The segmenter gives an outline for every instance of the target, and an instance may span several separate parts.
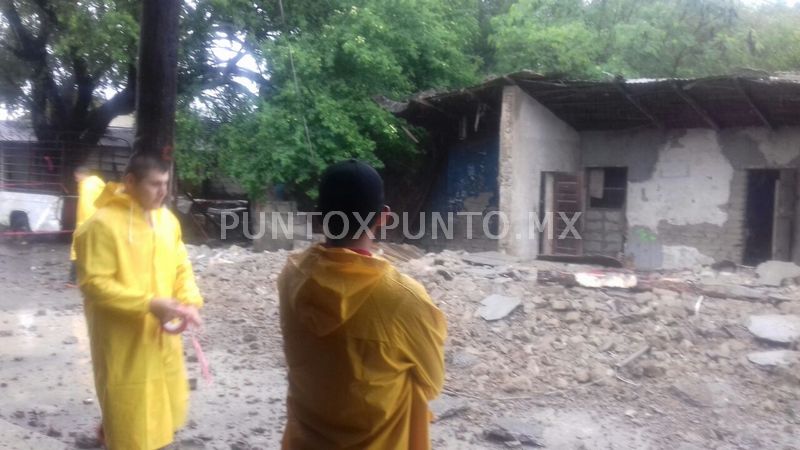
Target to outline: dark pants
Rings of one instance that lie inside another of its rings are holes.
[[[70,262],[69,280],[68,282],[72,284],[77,284],[77,271],[76,264],[75,260]]]

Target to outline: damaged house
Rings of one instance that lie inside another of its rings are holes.
[[[502,212],[507,218],[507,233],[495,240],[481,235],[475,222],[473,240],[464,239],[466,217],[457,215],[455,241],[433,243],[434,246],[480,250],[497,250],[521,257],[599,255],[622,259],[640,269],[671,269],[723,261],[752,265],[771,259],[800,262],[800,175],[800,78],[770,76],[590,82],[556,80],[525,72],[489,80],[481,85],[457,91],[418,96],[405,103],[385,104],[397,115],[428,130],[444,157],[424,210],[432,212]],[[555,212],[553,237],[543,230],[532,231],[531,216],[543,222],[547,211]],[[581,213],[575,223],[580,239],[569,233],[565,239],[557,239],[568,224],[556,213]]]

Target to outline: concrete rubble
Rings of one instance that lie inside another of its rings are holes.
[[[481,306],[476,313],[484,319],[484,320],[491,321],[502,319],[512,312],[519,306],[521,305],[521,299],[514,297],[510,297],[494,294],[492,294],[480,302]]]
[[[412,246],[382,245],[378,252],[421,283],[448,319],[445,390],[431,406],[436,419],[430,430],[434,449],[471,450],[541,445],[550,448],[721,448],[796,448],[800,421],[800,378],[797,361],[798,341],[774,321],[792,323],[800,313],[800,289],[795,278],[783,278],[779,285],[767,285],[754,268],[727,265],[686,270],[646,272],[551,261],[521,261],[496,252],[474,253],[447,251],[429,255]],[[205,299],[205,330],[199,336],[214,373],[213,385],[201,379],[198,360],[187,345],[187,371],[194,384],[190,422],[177,438],[178,448],[279,448],[285,417],[286,369],[282,354],[276,281],[290,251],[255,253],[244,247],[187,246]],[[29,442],[11,448],[50,448],[36,440],[72,448],[92,448],[98,416],[79,295],[62,287],[68,263],[56,267],[45,263],[66,253],[63,248],[26,260],[15,250],[2,249],[14,258],[0,258],[0,289],[19,303],[0,303],[0,358],[0,443],[4,427]],[[751,331],[752,317],[772,317],[767,330],[780,338],[765,339]],[[603,281],[590,288],[578,282],[588,272],[594,280],[637,280],[611,286]],[[488,320],[477,311],[490,306],[506,306]],[[18,264],[26,279],[12,270]]]
[[[754,270],[745,267],[637,273],[619,269],[541,261],[523,262],[496,252],[477,254],[447,251],[431,255],[385,245],[379,252],[421,283],[448,317],[449,335],[445,355],[448,368],[445,399],[433,404],[440,423],[463,422],[475,425],[455,438],[482,447],[493,441],[509,445],[552,445],[546,436],[527,439],[497,424],[495,414],[512,407],[513,402],[536,398],[562,407],[579,398],[607,411],[620,405],[619,416],[631,423],[667,417],[677,427],[683,427],[692,410],[738,405],[750,398],[736,392],[749,390],[740,383],[784,383],[762,379],[769,375],[748,359],[753,353],[773,350],[771,340],[758,339],[747,331],[748,319],[766,314],[785,319],[800,312],[800,290],[796,284],[784,282],[781,286],[767,286]],[[244,308],[266,308],[271,322],[275,320],[277,303],[274,282],[288,251],[254,254],[240,248],[214,249],[195,247],[190,250],[210,305],[217,302]],[[736,445],[737,412],[719,424],[724,441]],[[266,336],[279,352],[280,339],[271,327],[253,331],[262,342]],[[753,397],[766,396],[776,405],[782,401],[777,393],[757,392]],[[800,399],[800,384],[781,387]],[[695,444],[704,445],[706,438],[689,435]],[[763,405],[753,404],[754,411],[767,413]],[[687,436],[675,436],[678,443]],[[754,420],[743,415],[742,422]],[[233,285],[237,293],[230,299]]]
[[[781,286],[785,281],[800,277],[800,266],[790,262],[778,261],[766,261],[756,267],[756,271],[759,281],[765,285],[774,286]]]
[[[541,442],[541,431],[538,426],[512,418],[500,418],[495,420],[493,424],[483,432],[488,440],[500,441],[508,447],[518,447],[522,446],[539,447],[545,447]]]
[[[800,340],[800,316],[794,315],[787,315],[769,314],[767,315],[754,315],[749,317],[748,328],[757,338],[779,344],[790,344]]]
[[[749,361],[760,366],[766,366],[770,367],[779,366],[793,366],[800,363],[800,352],[787,350],[772,350],[770,351],[765,351],[749,353],[747,357]]]

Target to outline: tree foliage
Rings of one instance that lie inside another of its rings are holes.
[[[484,76],[526,69],[568,78],[608,79],[612,77],[682,77],[727,74],[747,68],[775,71],[800,70],[800,4],[790,7],[784,1],[700,0],[185,0],[182,12],[179,61],[179,113],[176,139],[180,174],[194,183],[215,170],[238,179],[255,197],[279,183],[296,196],[312,196],[315,178],[326,164],[353,156],[376,164],[410,164],[422,133],[385,111],[373,100],[378,94],[398,101],[422,90],[458,88],[477,82]],[[26,110],[40,139],[75,136],[86,142],[103,132],[112,117],[134,110],[139,3],[132,0],[0,0],[0,101],[7,107]]]
[[[364,159],[380,167],[381,158],[413,153],[415,145],[408,135],[410,128],[378,105],[372,97],[379,94],[401,99],[419,90],[449,88],[477,81],[478,60],[466,50],[474,47],[478,34],[477,3],[468,1],[402,0],[387,2],[380,0],[363,0],[358,2],[316,2],[310,13],[298,4],[286,12],[286,31],[260,41],[272,85],[270,93],[263,97],[256,113],[237,118],[222,129],[219,140],[229,172],[255,195],[261,194],[266,186],[282,184],[297,195],[313,194],[314,179],[324,167],[334,161],[350,157]]]
[[[0,99],[7,109],[25,110],[39,140],[71,140],[92,143],[96,141],[114,117],[133,112],[136,92],[136,61],[138,49],[140,2],[132,0],[0,0],[0,88]],[[211,102],[217,112],[241,100],[241,84],[232,81],[236,76],[267,84],[261,75],[246,70],[237,64],[247,50],[239,56],[220,61],[213,53],[215,40],[223,38],[238,39],[243,35],[236,31],[247,24],[254,24],[264,17],[250,11],[246,21],[237,22],[245,15],[230,15],[236,9],[233,1],[203,0],[183,3],[182,15],[179,91],[184,97],[191,98],[214,92],[217,102]]]
[[[493,33],[490,38],[495,47],[497,64],[494,68],[498,73],[528,68],[547,74],[561,74],[594,78],[622,75],[628,77],[685,77],[727,73],[743,68],[756,68],[768,70],[786,70],[797,69],[798,42],[796,25],[800,19],[800,9],[779,2],[750,6],[737,0],[566,0],[519,0],[508,11],[493,20]]]
[[[0,39],[4,44],[0,49],[0,94],[7,106],[23,108],[28,111],[38,139],[95,140],[117,114],[133,111],[134,106],[135,78],[134,58],[137,50],[138,30],[137,22],[138,10],[137,2],[124,0],[110,1],[83,1],[39,0],[23,1],[1,0],[0,5]],[[100,100],[96,94],[101,88],[117,92],[108,99]]]

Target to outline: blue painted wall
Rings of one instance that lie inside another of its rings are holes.
[[[473,197],[485,192],[492,192],[489,204],[490,209],[497,209],[499,197],[498,177],[499,173],[499,137],[495,132],[494,136],[468,138],[464,141],[456,141],[447,150],[447,160],[443,176],[438,177],[429,200],[427,211],[448,212],[464,211],[464,198]]]

